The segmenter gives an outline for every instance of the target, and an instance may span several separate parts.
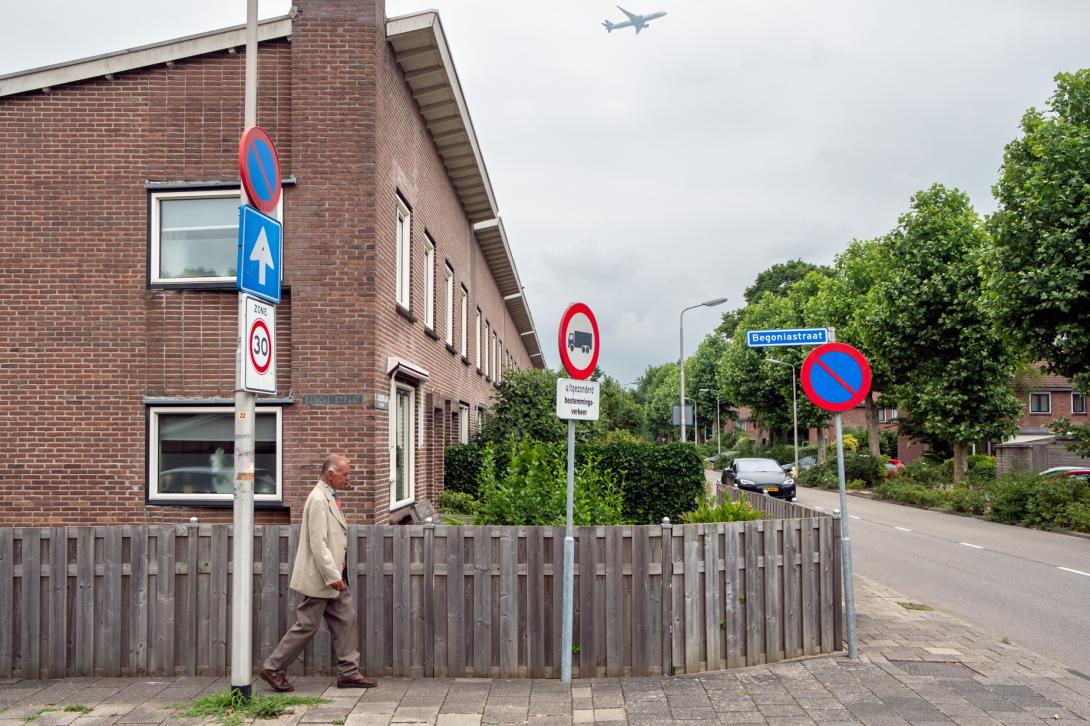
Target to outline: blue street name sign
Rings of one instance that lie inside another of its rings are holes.
[[[814,329],[757,330],[747,331],[746,336],[747,346],[753,348],[763,347],[820,345],[828,342],[828,330],[824,328]]]
[[[277,305],[281,300],[282,252],[283,227],[280,222],[248,205],[241,205],[238,244],[237,269],[237,289]]]

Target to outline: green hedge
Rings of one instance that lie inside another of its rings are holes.
[[[615,475],[623,491],[623,512],[625,521],[638,524],[658,524],[665,516],[677,521],[683,513],[693,510],[706,488],[703,462],[695,446],[688,444],[662,444],[617,442],[602,444],[579,444],[576,450],[576,465],[581,466],[591,458],[596,458],[598,467]],[[483,454],[481,445],[471,444],[448,448],[445,455],[446,471],[444,487],[452,491],[465,492],[479,498],[479,480]],[[495,446],[495,472],[507,471],[511,446]],[[555,445],[563,457],[566,445]]]

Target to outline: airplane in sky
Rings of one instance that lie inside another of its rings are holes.
[[[616,6],[628,17],[625,21],[614,23],[607,19],[602,22],[608,33],[615,29],[629,27],[633,27],[637,35],[644,29],[649,26],[650,21],[664,16],[668,13],[664,11],[660,11],[642,15],[630,12],[619,6]]]

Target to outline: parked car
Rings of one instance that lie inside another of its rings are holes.
[[[1039,476],[1049,477],[1054,476],[1066,475],[1070,472],[1081,471],[1085,471],[1088,467],[1072,466],[1057,466],[1039,472]]]
[[[799,459],[799,469],[800,471],[809,469],[817,465],[816,456],[809,455]],[[794,462],[789,462],[781,466],[784,472],[790,475],[794,467]]]
[[[764,458],[738,458],[722,473],[721,482],[724,486],[729,486],[792,501],[796,498],[796,486],[793,478],[787,475],[775,460]]]
[[[232,494],[234,490],[234,468],[218,469],[211,467],[178,467],[161,472],[159,476],[159,492],[163,494],[183,493],[188,494]],[[276,492],[276,477],[265,469],[255,469],[255,492],[261,494]]]
[[[905,467],[902,461],[897,459],[889,459],[885,465],[885,478],[891,478],[900,475]]]

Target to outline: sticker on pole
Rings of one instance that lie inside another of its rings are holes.
[[[813,350],[804,361],[800,372],[801,384],[807,396],[816,407],[832,412],[841,412],[853,408],[863,401],[870,389],[872,373],[868,362],[861,352],[847,344],[835,342],[825,344]]]
[[[245,297],[246,310],[245,323],[244,375],[243,389],[253,392],[276,393],[275,336],[275,306],[267,302],[250,297]]]
[[[240,140],[238,160],[242,184],[251,204],[266,214],[273,214],[276,210],[282,191],[281,169],[275,147],[267,132],[259,126],[252,126],[245,131]]]
[[[595,370],[599,355],[599,331],[595,317],[589,307],[583,303],[572,303],[563,314],[560,324],[558,341],[560,358],[565,368],[572,377],[579,380],[586,380]]]

